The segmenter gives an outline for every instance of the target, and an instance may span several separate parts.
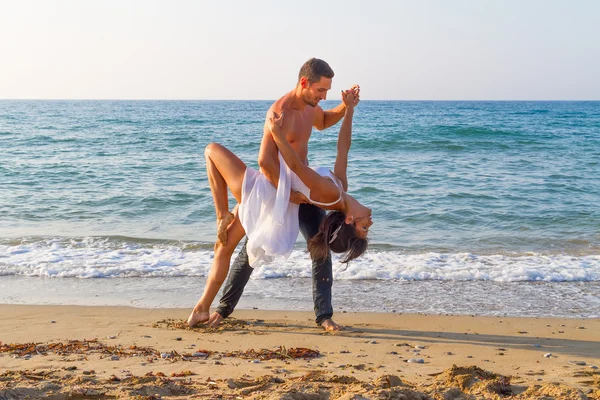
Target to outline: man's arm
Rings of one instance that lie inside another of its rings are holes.
[[[320,106],[316,106],[315,118],[313,122],[314,127],[319,130],[323,130],[332,126],[338,123],[342,119],[345,114],[345,106],[342,102],[341,104],[332,109],[324,111]]]
[[[258,163],[260,169],[263,174],[276,189],[278,186],[280,168],[278,156],[278,149],[274,141],[269,128],[265,123],[263,136],[259,152]]]
[[[332,109],[324,111],[321,107],[317,105],[313,125],[317,130],[323,130],[332,126],[336,124],[345,116],[346,107],[343,102]],[[360,100],[360,89],[359,85],[355,85],[350,89],[354,95],[354,106],[357,105]]]

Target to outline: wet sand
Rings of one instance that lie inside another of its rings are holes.
[[[36,306],[0,305],[0,399],[45,398],[166,398],[347,399],[458,399],[495,398],[600,399],[600,352],[600,319],[514,318],[428,315],[337,313],[334,320],[348,328],[338,334],[326,333],[314,324],[314,315],[309,312],[238,310],[218,329],[202,327],[189,329],[183,324],[189,309],[149,309],[117,307]]]

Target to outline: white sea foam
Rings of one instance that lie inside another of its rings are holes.
[[[58,238],[49,238],[0,244],[0,275],[16,275],[36,277],[81,278],[206,276],[209,272],[213,256],[210,246],[176,242],[168,243],[87,238],[72,239]],[[334,255],[334,277],[339,280],[474,281],[515,282],[524,281],[557,282],[600,281],[600,255],[573,256],[561,254],[479,255],[467,253],[433,253],[407,254],[397,250],[380,251],[374,250],[347,265],[341,264],[338,257]],[[311,263],[305,250],[294,251],[288,260],[266,265],[256,270],[252,276],[255,279],[284,278],[302,278],[311,276]]]

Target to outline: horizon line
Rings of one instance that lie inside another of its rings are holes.
[[[275,101],[278,99],[163,99],[117,98],[0,98],[0,101]],[[387,101],[412,102],[457,102],[461,101],[466,102],[550,102],[598,102],[600,99],[365,99],[360,101],[378,101],[382,102]],[[340,101],[331,99],[322,101]]]

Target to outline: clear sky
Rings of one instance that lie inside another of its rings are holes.
[[[331,96],[357,82],[362,88],[361,99],[438,100],[600,100],[600,0],[309,0],[303,1],[271,0],[171,0],[167,1],[133,0],[0,0],[0,99],[276,99],[295,86],[298,71],[303,62],[313,56],[327,60],[336,73]]]

